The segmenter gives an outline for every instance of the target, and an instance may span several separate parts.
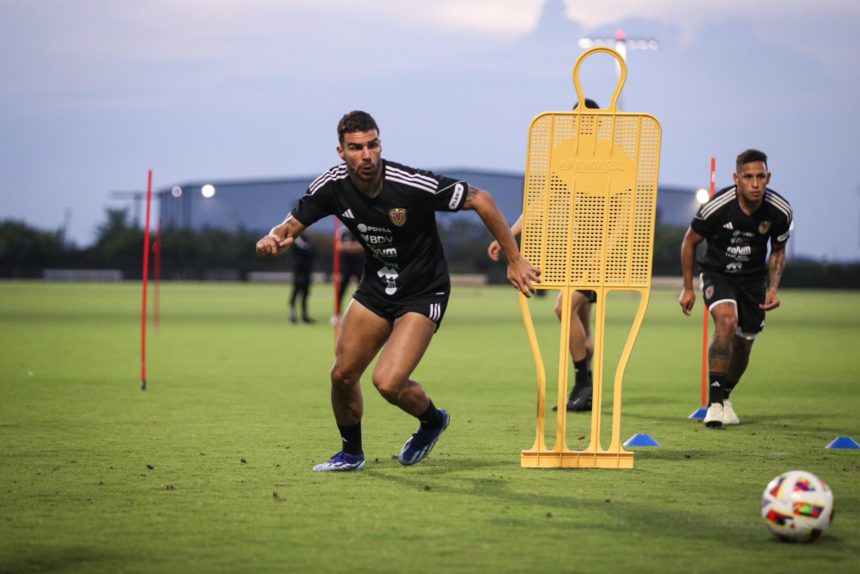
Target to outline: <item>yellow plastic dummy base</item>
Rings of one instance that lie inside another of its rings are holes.
[[[630,452],[579,452],[575,451],[559,452],[546,451],[542,452],[523,450],[521,454],[521,467],[528,468],[591,468],[614,469],[632,469],[634,454]]]

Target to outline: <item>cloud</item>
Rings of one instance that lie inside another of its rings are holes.
[[[746,0],[697,0],[693,2],[686,0],[650,0],[645,8],[640,0],[603,0],[599,2],[586,2],[566,0],[568,16],[592,28],[632,17],[646,17],[675,24],[682,28],[689,28],[694,32],[705,21],[729,17],[761,21],[763,27],[767,27],[774,18],[786,18],[809,17],[811,9],[807,2],[787,2],[783,0],[760,0],[753,2]],[[818,0],[815,4],[815,12],[844,13],[860,14],[860,5],[854,0]]]

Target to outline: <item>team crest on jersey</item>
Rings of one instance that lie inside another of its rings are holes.
[[[389,212],[390,219],[393,224],[401,228],[405,223],[407,218],[406,208],[391,208]]]
[[[770,229],[771,225],[771,221],[765,220],[759,224],[758,229],[759,233],[763,235],[767,234]]]

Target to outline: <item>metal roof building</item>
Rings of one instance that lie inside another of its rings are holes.
[[[160,189],[157,193],[161,223],[164,228],[178,228],[200,230],[204,228],[254,231],[263,233],[282,220],[303,194],[315,176],[285,178],[186,182]],[[524,174],[459,168],[431,170],[449,177],[464,180],[475,186],[490,192],[509,222],[513,222],[521,212]],[[698,207],[694,188],[660,185],[658,192],[657,219],[660,223],[687,227]],[[318,230],[332,229],[333,223],[330,217],[313,226]],[[442,218],[462,216],[442,214]]]

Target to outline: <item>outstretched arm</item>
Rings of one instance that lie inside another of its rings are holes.
[[[497,240],[494,240],[488,247],[487,251],[490,259],[494,261],[498,261],[502,250]],[[521,214],[511,227],[512,234],[516,237],[521,233],[523,215]]]
[[[488,229],[494,236],[504,254],[508,267],[507,276],[512,285],[529,298],[534,289],[532,283],[539,282],[540,270],[532,266],[520,253],[513,235],[504,216],[498,208],[490,193],[469,185],[467,198],[463,208],[476,211]]]
[[[768,283],[769,285],[764,304],[760,306],[766,311],[768,311],[780,306],[780,300],[777,295],[778,287],[784,269],[786,253],[786,242],[772,244],[769,260]]]
[[[705,239],[689,227],[683,239],[681,250],[681,261],[683,282],[682,291],[679,299],[679,303],[685,315],[690,315],[692,309],[695,303],[695,294],[693,290],[693,272],[696,247]]]
[[[284,221],[271,229],[268,234],[260,239],[256,244],[256,250],[259,256],[272,257],[281,254],[289,248],[306,227],[292,216],[292,214],[288,214]]]

